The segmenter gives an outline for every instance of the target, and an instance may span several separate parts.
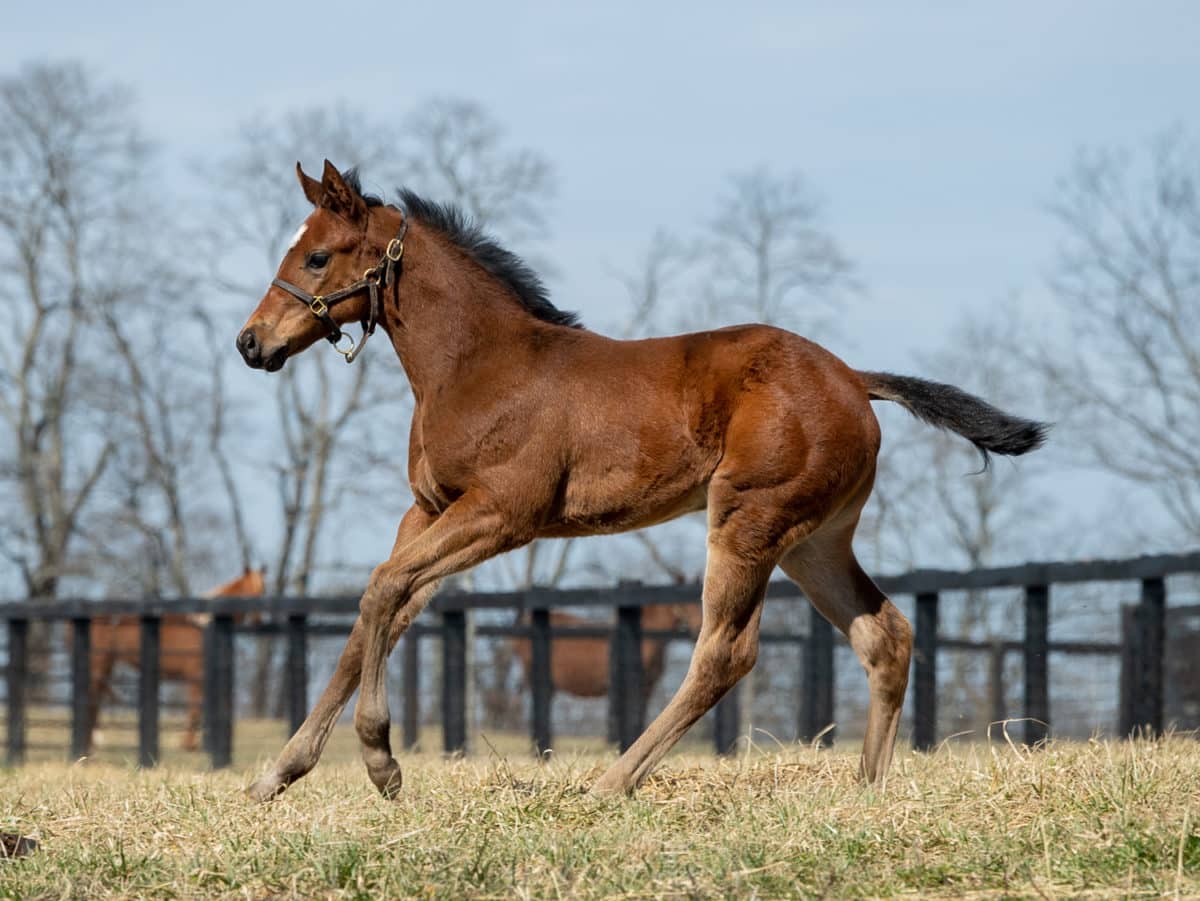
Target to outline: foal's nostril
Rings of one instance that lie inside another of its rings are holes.
[[[237,348],[247,363],[255,363],[259,361],[261,356],[261,349],[255,336],[252,330],[246,328],[238,337],[236,344]]]

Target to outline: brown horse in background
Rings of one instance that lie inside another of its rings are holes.
[[[912,632],[905,618],[859,566],[852,549],[853,534],[872,488],[881,437],[871,400],[893,401],[933,425],[967,437],[982,453],[1024,454],[1042,443],[1046,426],[1004,413],[955,387],[915,378],[853,369],[825,349],[793,333],[758,324],[669,337],[621,342],[587,330],[550,302],[536,274],[452,209],[401,191],[402,209],[362,195],[359,184],[326,161],[322,181],[296,170],[304,193],[315,208],[288,248],[276,277],[236,340],[246,364],[272,372],[324,337],[338,348],[348,322],[364,323],[364,340],[378,325],[388,337],[411,384],[414,401],[407,475],[415,501],[401,521],[391,554],[373,573],[360,603],[360,614],[325,692],[275,762],[248,790],[254,799],[269,800],[314,767],[341,711],[359,688],[355,725],[368,775],[382,795],[393,798],[401,787],[401,770],[391,753],[386,671],[388,653],[445,578],[537,539],[626,532],[706,509],[708,530],[702,625],[687,674],[674,698],[593,787],[598,792],[631,791],[699,718],[753,667],[757,657],[760,619],[768,581],[777,566],[796,581],[810,602],[847,636],[867,674],[870,698],[861,767],[868,781],[882,781],[890,765],[909,672]],[[352,361],[363,342],[343,351]]]
[[[551,638],[551,682],[554,690],[585,698],[602,697],[608,695],[610,676],[610,639],[600,637],[562,637]],[[648,605],[642,609],[642,628],[647,631],[672,631],[685,629],[694,637],[701,627],[701,609],[697,604]],[[642,677],[641,708],[644,716],[646,703],[663,675],[667,638],[644,638],[641,643]],[[532,643],[527,637],[510,640],[514,655],[521,661],[526,686],[530,685],[532,678]],[[549,617],[551,627],[593,626],[602,625],[595,620],[551,610]],[[527,622],[528,615],[522,617],[521,622]]]
[[[203,699],[203,636],[209,617],[195,614],[166,614],[160,621],[160,679],[181,682],[186,690],[188,711],[185,731],[181,744],[182,750],[193,751],[197,749]],[[91,664],[88,747],[90,753],[98,727],[101,699],[112,696],[111,682],[114,667],[121,663],[137,670],[140,666],[141,633],[139,616],[123,616],[94,620],[91,625]],[[264,592],[264,569],[254,570],[247,568],[241,576],[206,593],[204,597],[261,597]],[[243,614],[234,619],[245,619]]]

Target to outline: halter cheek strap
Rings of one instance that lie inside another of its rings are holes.
[[[380,309],[380,290],[387,287],[390,281],[399,277],[404,246],[403,242],[409,222],[405,219],[397,236],[389,242],[379,263],[365,271],[361,279],[341,289],[326,295],[313,295],[295,285],[280,278],[273,279],[272,284],[306,305],[311,313],[323,323],[326,329],[326,338],[348,363],[353,363],[374,331],[379,319]],[[368,314],[362,323],[363,333],[357,345],[349,335],[345,335],[330,313],[330,309],[336,304],[363,291],[368,293]],[[345,350],[338,346],[344,335],[350,342],[350,347]]]

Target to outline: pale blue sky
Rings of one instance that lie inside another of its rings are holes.
[[[551,215],[552,238],[540,253],[555,264],[554,299],[598,328],[615,323],[621,294],[609,267],[628,265],[657,225],[683,230],[709,219],[726,173],[760,164],[803,171],[826,201],[829,225],[857,266],[866,292],[832,346],[857,367],[915,370],[914,355],[938,349],[957,312],[1020,299],[1027,310],[1037,308],[1057,232],[1043,208],[1080,145],[1138,145],[1167,125],[1200,126],[1200,6],[1194,3],[1079,2],[839,5],[609,2],[587,6],[510,0],[503,4],[310,3],[172,4],[89,3],[17,4],[9,0],[1,17],[0,50],[7,71],[23,60],[79,58],[137,90],[140,119],[178,174],[188,161],[220,155],[237,122],[257,113],[344,101],[377,114],[401,115],[432,94],[479,100],[507,127],[514,142],[541,150],[557,167],[559,190]]]
[[[629,260],[657,224],[681,228],[710,216],[724,173],[761,163],[804,170],[827,201],[830,224],[861,272],[867,295],[838,349],[863,366],[910,366],[912,352],[936,347],[945,322],[959,309],[1037,293],[1055,233],[1042,207],[1079,144],[1136,144],[1169,124],[1196,125],[1200,71],[1200,7],[1193,3],[840,4],[837,9],[809,4],[554,4],[512,0],[503,4],[368,3],[336,8],[327,3],[13,4],[5,11],[0,51],[6,61],[77,57],[137,89],[143,122],[174,160],[215,154],[237,121],[258,112],[344,100],[376,112],[403,111],[431,93],[479,99],[508,127],[515,141],[540,149],[557,165],[560,183],[546,255],[559,269],[554,295],[598,326],[609,319],[618,288],[606,270]]]

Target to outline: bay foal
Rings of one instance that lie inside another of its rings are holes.
[[[378,326],[387,335],[411,384],[415,403],[409,440],[408,476],[415,501],[401,521],[390,557],[373,572],[360,603],[360,614],[328,687],[276,761],[247,791],[256,799],[272,798],[315,766],[334,722],[357,686],[360,690],[354,720],[369,777],[388,798],[401,786],[401,772],[391,753],[385,663],[392,645],[429,600],[441,579],[541,537],[570,537],[635,529],[706,509],[708,530],[702,625],[687,675],[673,700],[593,787],[600,792],[632,791],[675,742],[755,664],[765,585],[779,565],[824,616],[845,633],[867,673],[870,696],[862,760],[864,778],[882,781],[889,767],[907,681],[912,640],[909,624],[858,565],[850,543],[872,485],[881,435],[869,401],[895,401],[932,425],[956,431],[986,453],[1021,454],[1041,444],[1044,426],[1003,413],[954,387],[888,374],[855,371],[821,347],[795,334],[758,324],[672,337],[620,342],[586,330],[550,303],[539,280],[521,261],[491,241],[457,211],[401,191],[402,209],[362,195],[354,175],[344,176],[327,161],[320,182],[296,169],[304,193],[315,207],[283,258],[276,278],[236,340],[246,364],[273,372],[324,336],[340,348],[343,324],[361,321],[365,338]]]

